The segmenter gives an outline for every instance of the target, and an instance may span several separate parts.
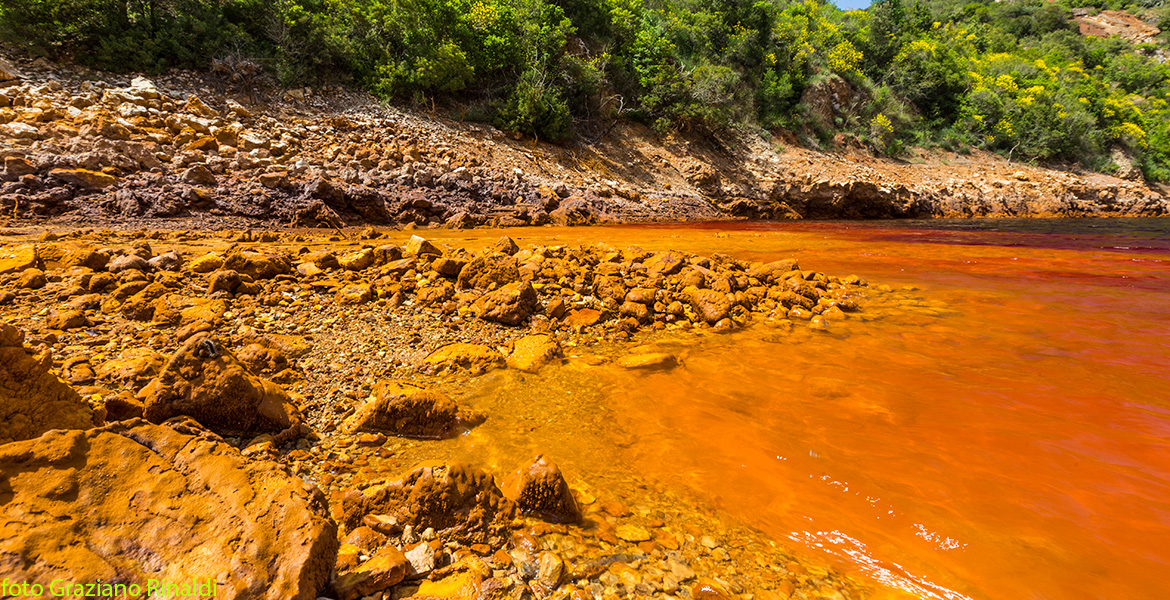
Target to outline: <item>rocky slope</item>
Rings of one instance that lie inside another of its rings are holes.
[[[635,125],[617,127],[601,141],[558,146],[515,138],[493,128],[389,108],[349,89],[294,90],[264,103],[246,105],[231,98],[231,90],[204,76],[180,73],[150,80],[90,72],[11,57],[10,79],[0,83],[0,152],[4,162],[0,215],[60,223],[127,223],[170,220],[181,226],[228,227],[248,224],[340,227],[358,224],[463,227],[739,218],[767,219],[1010,216],[1141,216],[1166,214],[1168,200],[1139,181],[1027,167],[987,155],[933,155],[910,163],[875,159],[863,153],[827,154],[769,142],[752,133],[660,138]]]

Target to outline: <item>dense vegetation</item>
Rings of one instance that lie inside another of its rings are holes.
[[[1071,17],[1071,8],[1128,9],[1170,21],[1170,15],[1123,0],[923,0],[883,0],[866,11],[845,12],[813,0],[238,0],[6,0],[0,7],[0,29],[5,39],[41,53],[112,69],[158,71],[170,67],[199,67],[224,56],[255,58],[285,84],[295,85],[341,77],[354,80],[380,96],[461,108],[461,115],[554,140],[595,133],[617,118],[636,119],[659,130],[740,127],[791,130],[809,144],[828,144],[840,134],[856,137],[880,152],[897,154],[909,145],[991,149],[1016,158],[1069,161],[1108,171],[1112,147],[1123,147],[1133,154],[1149,179],[1170,180],[1170,69],[1156,60],[1165,43],[1135,46],[1123,40],[1082,37]]]

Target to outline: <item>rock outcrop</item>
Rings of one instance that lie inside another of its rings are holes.
[[[51,429],[88,429],[102,423],[95,413],[68,384],[50,372],[51,356],[47,347],[36,354],[24,347],[24,332],[13,326],[0,323],[0,444],[34,438]]]
[[[161,426],[135,420],[86,431],[51,431],[36,439],[0,446],[0,578],[41,583],[47,589],[51,580],[147,585],[148,579],[179,585],[197,581],[214,586],[216,598],[313,600],[329,578],[337,551],[336,529],[320,492],[271,463],[249,463],[234,449],[189,420]]]

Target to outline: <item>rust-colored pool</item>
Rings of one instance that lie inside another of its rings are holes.
[[[1009,599],[1170,598],[1170,220],[1061,220],[880,223],[733,224],[540,230],[525,230],[516,237],[538,244],[601,240],[613,245],[727,254],[757,260],[798,256],[803,266],[838,275],[854,274],[895,289],[855,318],[833,324],[829,334],[761,325],[731,334],[657,339],[655,346],[681,354],[684,367],[650,374],[600,366],[583,375],[570,366],[506,385],[523,387],[516,398],[543,396],[572,406],[569,390],[584,402],[604,402],[606,425],[632,441],[614,449],[587,442],[589,435],[562,424],[528,442],[583,470],[598,461],[621,463],[649,477],[690,492],[771,536],[824,553],[845,570],[864,573],[885,585],[878,597]],[[488,379],[483,397],[499,393]],[[517,401],[517,412],[538,403]],[[492,436],[491,420],[479,435]]]

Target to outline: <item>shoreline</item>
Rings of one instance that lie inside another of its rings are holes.
[[[269,398],[281,388],[293,425],[235,433],[216,411],[189,406],[171,426],[177,432],[231,445],[246,464],[273,466],[319,486],[331,516],[341,527],[333,597],[347,598],[345,574],[364,568],[360,557],[394,548],[408,555],[438,539],[433,572],[386,589],[427,594],[432,585],[528,586],[549,561],[560,561],[560,575],[542,585],[567,592],[602,593],[625,585],[629,593],[669,593],[681,598],[784,598],[800,590],[832,590],[847,598],[867,598],[869,587],[745,529],[734,529],[691,502],[679,500],[659,505],[637,476],[618,486],[557,474],[558,484],[571,491],[579,515],[563,525],[535,518],[548,508],[536,507],[518,521],[494,520],[470,537],[458,533],[464,525],[437,526],[444,511],[399,517],[433,525],[413,530],[353,517],[355,493],[368,495],[423,467],[484,472],[506,490],[516,464],[465,466],[442,449],[448,429],[394,435],[385,423],[368,430],[352,425],[372,399],[383,397],[375,381],[406,381],[406,397],[424,398],[430,414],[449,401],[457,414],[454,431],[475,433],[493,413],[462,405],[458,391],[476,383],[473,372],[532,373],[585,347],[612,353],[645,329],[730,331],[770,312],[799,313],[796,326],[821,326],[805,303],[827,313],[859,308],[850,291],[869,288],[797,268],[797,264],[749,265],[723,257],[710,265],[710,285],[739,287],[739,276],[776,290],[777,301],[736,291],[716,292],[696,278],[689,293],[698,297],[675,326],[664,322],[678,309],[636,303],[642,288],[632,286],[608,306],[595,295],[607,264],[640,278],[638,264],[657,265],[670,281],[682,272],[702,274],[709,257],[637,250],[519,248],[506,237],[495,243],[504,252],[472,253],[412,238],[400,252],[409,261],[464,260],[455,283],[478,257],[597,257],[619,262],[589,262],[589,289],[572,311],[549,318],[557,276],[536,271],[524,286],[540,288],[534,313],[509,327],[484,319],[510,320],[516,299],[501,298],[496,309],[481,300],[515,284],[494,281],[471,297],[425,311],[411,306],[436,283],[395,291],[386,274],[402,273],[401,284],[412,280],[399,259],[375,259],[356,271],[345,268],[362,253],[360,242],[277,233],[266,241],[236,242],[210,234],[71,233],[41,235],[33,256],[38,265],[14,271],[9,263],[29,244],[6,245],[0,252],[3,286],[17,291],[0,299],[0,316],[23,331],[24,349],[66,380],[80,402],[112,424],[86,433],[90,436],[153,427],[135,417],[167,418],[154,410],[159,390],[196,388],[218,378],[208,360],[262,383]],[[643,350],[614,360],[632,369],[670,369],[678,358]],[[296,269],[280,274],[268,268],[297,247],[308,247]],[[225,267],[242,265],[256,277],[227,277]],[[366,239],[366,254],[377,249],[390,258],[389,244]],[[362,299],[362,280],[388,287]],[[207,271],[208,256],[222,251],[222,268]],[[224,279],[240,279],[235,292],[215,291]],[[564,325],[582,313],[600,324]],[[389,541],[361,550],[371,537]],[[454,342],[459,351],[434,359]],[[114,287],[87,289],[108,278]],[[682,293],[662,283],[658,293]],[[635,304],[650,318],[640,324]],[[190,368],[206,372],[191,380]],[[96,265],[104,254],[110,267]]]

